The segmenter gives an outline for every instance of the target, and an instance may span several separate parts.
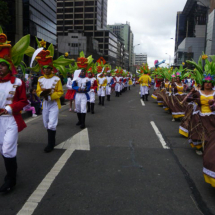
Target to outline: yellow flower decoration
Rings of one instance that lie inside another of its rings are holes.
[[[205,54],[203,56],[202,54],[202,59],[205,60],[209,57]]]
[[[47,48],[46,47],[46,41],[45,41],[42,39],[43,40],[39,42],[41,47]]]
[[[185,64],[185,62],[182,62],[183,67]]]
[[[68,52],[65,52],[64,56],[67,57],[69,56]]]

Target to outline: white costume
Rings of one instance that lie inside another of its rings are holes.
[[[89,92],[91,84],[90,79],[87,77],[83,77],[85,78],[78,77],[77,79],[73,81],[73,85],[72,86],[76,91],[75,101],[76,107],[76,112],[79,113],[85,113],[87,112],[86,108],[87,100],[89,100],[89,96],[87,92]],[[77,90],[80,89],[81,89],[81,92]]]
[[[115,77],[115,82],[116,82],[115,86],[115,90],[116,92],[120,92],[121,88],[121,77]]]
[[[17,152],[18,131],[18,128],[17,123],[13,115],[12,114],[12,110],[10,106],[8,105],[12,104],[13,98],[15,94],[16,90],[16,88],[21,86],[22,85],[22,81],[20,79],[16,78],[14,84],[12,84],[9,80],[8,82],[0,83],[0,109],[5,109],[9,112],[7,113],[9,114],[0,116],[0,151],[3,156],[7,158],[12,158],[16,156]]]
[[[95,103],[95,95],[96,93],[94,88],[93,87],[96,80],[96,78],[94,77],[90,78],[89,79],[89,80],[91,84],[91,88],[89,92],[88,91],[89,99],[90,104],[91,103]]]
[[[98,96],[105,97],[106,91],[107,80],[106,77],[99,77],[97,78],[98,88],[98,93],[97,91]]]
[[[110,76],[109,78],[108,76],[106,77],[107,81],[106,91],[106,95],[111,95],[111,86],[113,83],[113,77]]]
[[[37,89],[37,93],[39,97],[43,89],[51,89],[51,94],[52,95],[48,96],[48,100],[47,102],[44,98],[43,103],[43,119],[44,127],[47,129],[54,131],[56,131],[56,129],[58,122],[58,118],[59,110],[61,107],[60,102],[60,98],[63,94],[63,91],[61,81],[59,77],[52,75],[48,76],[44,75],[45,76],[40,77],[38,81]]]

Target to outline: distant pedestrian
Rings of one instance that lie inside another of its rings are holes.
[[[31,106],[30,98],[30,94],[27,95],[27,100],[29,104],[24,107],[23,110],[26,111],[32,111],[32,117],[37,117],[35,109],[35,107]]]
[[[37,97],[36,91],[35,89],[31,89],[30,92],[30,98],[31,106],[35,107],[36,113],[38,115],[42,114],[41,113],[41,101],[38,96]]]

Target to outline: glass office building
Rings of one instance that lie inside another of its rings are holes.
[[[56,15],[57,5],[56,0],[45,0],[41,1],[35,0],[23,0],[23,35],[30,34],[32,38],[33,37],[37,36],[40,40],[42,39],[46,41],[47,43],[51,43],[56,46],[57,38],[57,28],[56,30],[57,22]]]

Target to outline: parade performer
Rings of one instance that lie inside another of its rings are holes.
[[[129,91],[132,89],[130,88],[133,84],[132,80],[132,76],[130,74],[126,75],[128,76],[128,85]]]
[[[146,101],[148,101],[149,87],[149,83],[151,83],[151,78],[148,74],[149,72],[148,65],[146,65],[140,69],[142,70],[144,74],[139,78],[139,82],[141,86],[141,90],[142,100],[144,101],[146,97]]]
[[[107,101],[110,101],[111,93],[112,85],[114,84],[114,80],[112,76],[111,75],[111,68],[109,65],[106,69],[107,74],[106,78],[107,80],[106,93],[107,97]]]
[[[87,102],[88,108],[87,112],[92,112],[90,113],[94,114],[95,98],[97,87],[98,87],[96,78],[94,76],[96,72],[94,68],[93,70],[94,66],[93,66],[88,70],[87,75],[88,73],[88,77],[91,83],[91,87],[89,93],[88,91],[89,99]]]
[[[86,114],[87,110],[86,108],[87,102],[90,98],[88,94],[88,93],[90,90],[91,86],[91,82],[89,78],[87,77],[86,76],[86,72],[92,65],[93,60],[92,56],[90,56],[87,58],[85,58],[85,56],[83,52],[82,53],[81,51],[80,56],[77,60],[77,62],[78,68],[81,70],[76,70],[75,72],[72,86],[75,91],[76,89],[75,101],[77,114],[78,118],[78,122],[76,125],[83,129],[86,127],[85,122],[86,118]]]
[[[187,102],[186,101],[182,103],[182,102],[186,96],[185,90],[186,86],[182,83],[183,77],[183,76],[182,72],[184,71],[182,65],[180,68],[176,74],[175,73],[176,79],[176,83],[175,81],[172,85],[172,91],[174,91],[173,99],[171,109],[173,118],[176,119],[180,118],[185,116],[185,112],[187,104]]]
[[[120,95],[121,85],[120,87],[121,83],[121,78],[119,73],[119,69],[115,69],[116,75],[114,82],[115,82],[115,89],[116,97],[119,97]]]
[[[17,150],[18,132],[22,131],[26,126],[26,125],[22,118],[21,113],[22,109],[28,104],[26,96],[26,92],[25,83],[21,80],[14,76],[17,72],[16,68],[21,62],[23,58],[25,52],[29,46],[30,42],[30,35],[25,36],[16,43],[12,49],[12,47],[7,40],[7,36],[3,32],[0,25],[0,151],[3,157],[7,174],[6,175],[4,180],[4,184],[0,188],[0,192],[6,192],[12,189],[16,185],[17,163],[16,157],[17,155]]]
[[[106,92],[107,80],[105,76],[104,75],[104,71],[105,67],[103,65],[103,69],[100,65],[99,67],[98,65],[97,70],[98,74],[97,79],[98,88],[97,89],[97,93],[99,97],[99,105],[105,106],[104,105],[105,96]],[[102,68],[102,72],[101,69],[101,67]]]
[[[51,43],[47,51],[42,49],[46,47],[46,43],[44,41],[40,41],[40,43],[36,37],[36,40],[38,45],[38,49],[34,52],[31,63],[32,68],[33,61],[36,60],[37,64],[32,70],[37,71],[41,70],[43,76],[40,77],[37,84],[37,88],[36,92],[39,97],[43,98],[43,111],[42,113],[44,126],[47,130],[48,134],[48,143],[44,150],[47,153],[51,152],[54,148],[56,140],[56,129],[58,122],[58,118],[59,110],[61,107],[60,99],[63,94],[63,90],[60,78],[54,74],[57,73],[57,68],[62,74],[66,74],[65,66],[71,64],[72,60],[66,59],[62,56],[57,59],[58,60],[53,60],[54,52],[54,48]]]
[[[201,77],[202,80],[201,85],[202,86],[201,90],[193,92],[193,99],[198,105],[196,109],[193,113],[192,122],[194,127],[194,121],[198,118],[198,124],[195,124],[198,130],[199,138],[200,143],[195,146],[202,146],[204,150],[203,157],[203,172],[206,183],[212,184],[211,186],[215,187],[215,161],[214,157],[215,145],[214,143],[215,137],[215,92],[213,89],[215,82],[215,56],[211,56],[213,62],[209,62],[208,56],[203,54],[199,60],[198,64],[193,61],[186,61],[195,67],[196,76],[197,78]],[[205,68],[202,67],[202,60],[205,61]],[[198,83],[198,79],[196,82]]]
[[[69,103],[70,107],[69,110],[71,113],[72,109],[72,103],[74,100],[76,92],[73,88],[72,90],[72,78],[69,76],[68,75],[67,81],[67,85],[66,85],[68,89],[66,94],[65,97],[66,100],[69,100],[70,104]],[[76,112],[76,110],[74,106],[74,112]],[[73,105],[75,106],[75,104]]]

